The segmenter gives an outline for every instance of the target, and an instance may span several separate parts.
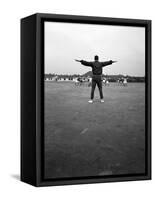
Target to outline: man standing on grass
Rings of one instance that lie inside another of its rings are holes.
[[[91,99],[87,102],[92,103],[93,103],[94,93],[96,85],[97,84],[99,90],[101,102],[102,104],[104,101],[102,89],[102,67],[104,67],[108,65],[112,65],[110,64],[114,63],[118,61],[111,61],[113,60],[103,62],[99,62],[99,57],[96,55],[93,62],[89,62],[82,60],[74,60],[78,62],[79,62],[84,65],[87,66],[93,67],[92,68],[92,82],[91,95]]]

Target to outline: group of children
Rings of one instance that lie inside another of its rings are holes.
[[[89,88],[90,87],[92,82],[92,78],[91,77],[83,79],[82,77],[79,77],[75,79],[75,84],[76,86],[80,86],[85,85],[83,84],[88,83],[86,84]],[[127,78],[126,77],[124,78],[119,78],[117,81],[118,85],[123,86],[127,86]],[[103,78],[102,81],[102,85],[107,86],[111,85],[110,84],[108,79],[107,78]]]

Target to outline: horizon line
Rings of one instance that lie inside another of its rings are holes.
[[[122,74],[103,74],[101,75],[110,76],[117,76],[121,75],[122,76],[126,76],[139,77],[145,77],[145,75],[136,75]],[[89,73],[87,72],[84,74],[64,74],[50,73],[44,73],[44,75],[51,75],[49,74],[54,75],[64,75],[69,76],[78,75],[82,76],[86,74],[86,73]]]

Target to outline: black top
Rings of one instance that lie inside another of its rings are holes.
[[[111,65],[112,64],[112,60],[108,61],[102,62],[97,61],[89,62],[82,60],[81,63],[82,64],[86,66],[88,66],[92,67],[92,71],[93,75],[102,75],[102,67],[104,67],[108,65]]]

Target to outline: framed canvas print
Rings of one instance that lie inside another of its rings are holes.
[[[120,181],[147,180],[151,179],[151,20],[106,18],[102,17],[79,16],[48,14],[35,14],[21,19],[21,181],[37,186],[109,182]]]

